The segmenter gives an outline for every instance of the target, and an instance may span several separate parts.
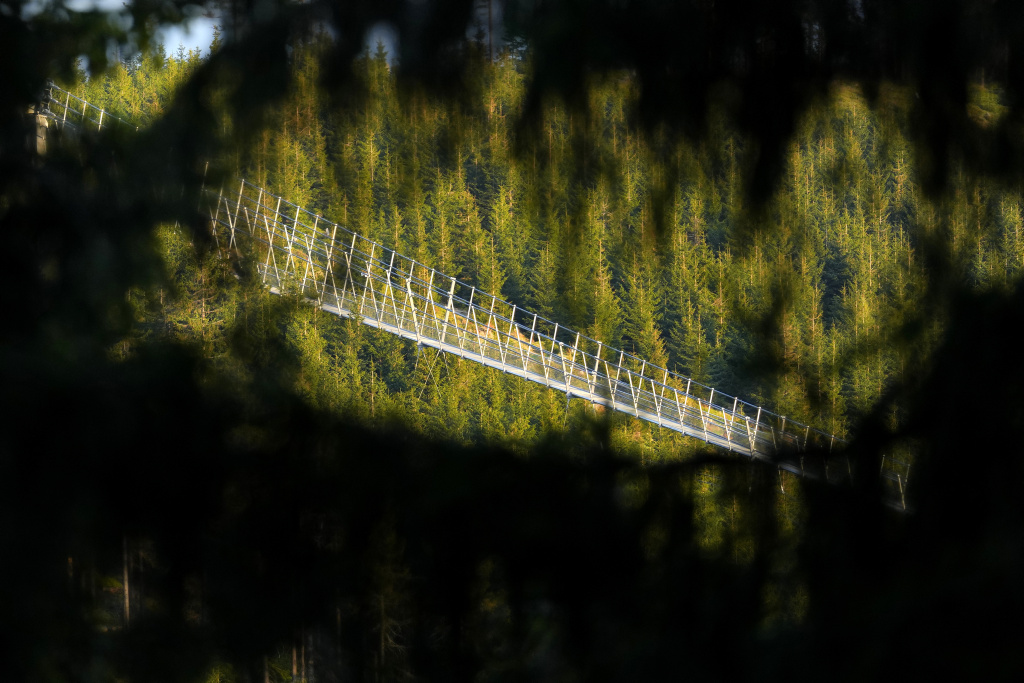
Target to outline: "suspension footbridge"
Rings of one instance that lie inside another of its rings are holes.
[[[840,481],[851,476],[850,463],[842,453],[843,441],[835,436],[704,385],[588,337],[416,261],[241,178],[232,185],[203,192],[204,212],[217,245],[225,252],[252,259],[265,286],[275,293],[292,294],[307,299],[326,312],[353,319],[403,338],[500,370],[614,411],[625,413],[800,476]],[[132,125],[54,85],[44,117],[54,125],[98,129],[115,125]],[[881,475],[889,485],[892,504],[905,510],[906,471],[897,463],[882,464]]]

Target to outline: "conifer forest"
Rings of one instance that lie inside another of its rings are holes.
[[[1024,33],[1024,10],[998,2],[650,2],[436,0],[432,2],[224,2],[201,6],[222,20],[212,45],[166,51],[154,28],[196,15],[198,5],[133,3],[110,11],[0,1],[0,219],[8,266],[0,340],[0,608],[6,681],[576,681],[900,679],[943,672],[958,678],[1016,681],[1023,671],[1024,508],[1020,508],[1024,305],[1024,70],[1015,49]],[[420,263],[628,354],[837,437],[834,447],[799,454],[846,470],[842,481],[806,477],[321,310],[299,295],[269,293],[251,261],[212,240],[200,195],[237,187],[241,178]],[[48,81],[122,122],[74,133],[48,120],[43,153],[33,140]],[[366,39],[381,21],[395,29],[390,43]]]

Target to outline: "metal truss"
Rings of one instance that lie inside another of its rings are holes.
[[[326,312],[349,318],[416,342],[523,378],[614,411],[619,411],[779,468],[783,491],[784,473],[836,482],[849,479],[852,474],[843,439],[724,393],[592,339],[409,258],[243,179],[234,187],[203,191],[212,233],[220,249],[254,260],[263,283],[274,293],[295,295],[310,301]],[[111,125],[134,126],[52,85],[49,116],[59,124],[98,130]],[[906,510],[905,489],[910,466],[889,459],[882,462],[881,474],[891,506]]]

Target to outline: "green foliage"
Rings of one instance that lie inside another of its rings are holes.
[[[905,523],[883,520],[867,478],[831,497],[775,472],[716,457],[650,424],[607,414],[546,389],[325,314],[294,298],[269,296],[244,263],[221,259],[197,230],[165,220],[193,209],[156,203],[164,178],[115,140],[112,154],[87,139],[74,153],[20,166],[32,183],[4,176],[2,215],[16,254],[30,254],[14,273],[27,286],[4,300],[25,329],[4,332],[4,386],[25,388],[2,401],[14,437],[4,444],[5,539],[30,557],[10,564],[3,612],[19,620],[20,647],[58,622],[80,639],[51,662],[42,649],[12,677],[75,679],[77,663],[94,660],[93,678],[151,679],[166,668],[211,680],[288,679],[298,651],[311,667],[350,667],[356,678],[452,677],[663,679],[687,666],[695,677],[783,677],[778,651],[824,651],[857,630],[836,624],[840,606],[882,646],[868,616],[904,594],[925,612],[900,612],[918,654],[924,645],[917,619],[942,617],[926,600],[935,567],[982,587],[972,550],[998,574],[1014,607],[1016,576],[990,554],[1020,545],[1006,477],[987,482],[1000,496],[968,491],[972,505],[997,507],[996,544],[978,542],[948,510],[959,483],[935,468],[920,507],[948,524],[958,545],[948,553],[926,515]],[[858,425],[877,445],[902,429],[919,439],[948,428],[934,414],[923,417],[908,379],[932,361],[953,378],[971,339],[940,344],[950,313],[941,307],[943,291],[967,291],[959,315],[998,337],[993,318],[1018,315],[1023,246],[1020,191],[953,170],[945,198],[921,192],[902,93],[882,91],[871,108],[856,87],[839,84],[796,128],[774,193],[747,207],[743,174],[758,156],[757,143],[714,117],[715,145],[662,146],[631,126],[645,88],[626,72],[586,84],[591,116],[551,101],[543,104],[534,138],[518,139],[517,119],[531,104],[523,63],[510,55],[473,66],[473,88],[459,105],[400,88],[381,47],[350,62],[365,97],[338,110],[318,87],[331,41],[319,36],[292,46],[287,90],[234,158],[239,172],[290,199],[460,278],[648,359],[842,434]],[[168,60],[152,53],[80,83],[80,92],[123,115],[154,123],[160,143],[175,93],[209,80],[198,56],[182,51]],[[136,631],[118,624],[118,538],[159,540],[161,562],[134,560],[128,571],[153,582]],[[970,115],[996,125],[1005,115],[999,92],[980,86],[972,92]],[[162,642],[181,662],[116,655]],[[1019,402],[995,407],[998,424],[1019,432]],[[850,678],[876,674],[875,661],[868,655],[851,664]],[[225,131],[245,128],[239,108],[217,118]],[[996,376],[995,359],[975,353],[977,375]],[[41,415],[60,422],[62,430],[24,430]],[[232,89],[218,81],[204,101],[228,101]],[[888,579],[892,557],[918,570]],[[116,212],[115,183],[126,183],[127,207]],[[866,575],[889,584],[878,594],[863,589]],[[961,377],[952,396],[958,400],[973,388]],[[972,594],[955,605],[978,617]],[[935,379],[920,391],[941,395]],[[877,541],[889,555],[864,550]]]
[[[728,392],[751,398],[802,421],[845,429],[853,417],[870,411],[912,364],[922,364],[939,328],[921,324],[918,303],[929,289],[928,234],[941,235],[952,247],[947,257],[972,287],[1009,286],[1024,264],[1017,194],[978,182],[956,184],[944,207],[931,207],[916,186],[907,143],[899,128],[900,92],[886,91],[892,109],[870,110],[855,87],[838,84],[825,104],[809,110],[788,152],[785,180],[761,213],[746,213],[739,204],[746,140],[720,127],[721,147],[679,147],[687,172],[666,186],[666,168],[624,116],[638,96],[626,77],[596,82],[590,104],[604,113],[581,124],[556,103],[547,108],[541,135],[520,155],[513,154],[513,113],[523,106],[524,78],[515,59],[507,56],[479,70],[478,99],[455,111],[428,97],[402,98],[382,49],[355,59],[353,69],[368,96],[363,107],[332,113],[318,88],[320,61],[330,42],[321,35],[299,45],[292,60],[293,88],[257,138],[240,171],[293,201],[398,248],[441,270],[630,352]],[[390,341],[384,355],[377,335],[308,311],[279,326],[299,361],[301,390],[316,406],[374,418],[382,414],[460,441],[512,435],[511,444],[536,439],[562,422],[535,396],[543,391],[512,379],[512,392],[496,392],[488,371],[434,358],[427,361],[406,342]],[[252,304],[237,305],[223,294],[223,266],[195,260],[180,237],[163,241],[167,266],[180,292],[163,325],[197,336],[209,353],[229,358],[228,348],[214,349],[240,315],[249,330]],[[142,117],[159,115],[179,85],[199,65],[194,53],[180,53],[166,60],[146,55],[87,85],[99,98]],[[651,232],[653,196],[674,195],[661,237]],[[569,173],[581,144],[592,172]],[[975,97],[992,110],[990,90],[975,88]],[[510,411],[506,394],[528,399]],[[898,336],[907,329],[921,330],[915,337]],[[940,209],[949,221],[933,223]]]

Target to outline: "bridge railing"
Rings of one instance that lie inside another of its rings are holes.
[[[91,130],[100,131],[107,128],[115,127],[138,132],[139,127],[55,85],[51,84],[45,89],[41,104],[43,109],[40,113],[48,112],[51,119],[61,127],[69,127],[79,130]]]
[[[242,179],[237,186],[214,193],[210,209],[211,225],[220,245],[232,249],[242,248],[256,259],[262,279],[271,289],[314,299],[322,308],[392,332],[421,344],[457,354],[589,401],[644,419],[739,453],[775,460],[782,453],[828,448],[843,442],[831,435],[699,383],[590,338],[418,262]],[[807,466],[794,461],[782,463],[788,469],[807,474]]]

